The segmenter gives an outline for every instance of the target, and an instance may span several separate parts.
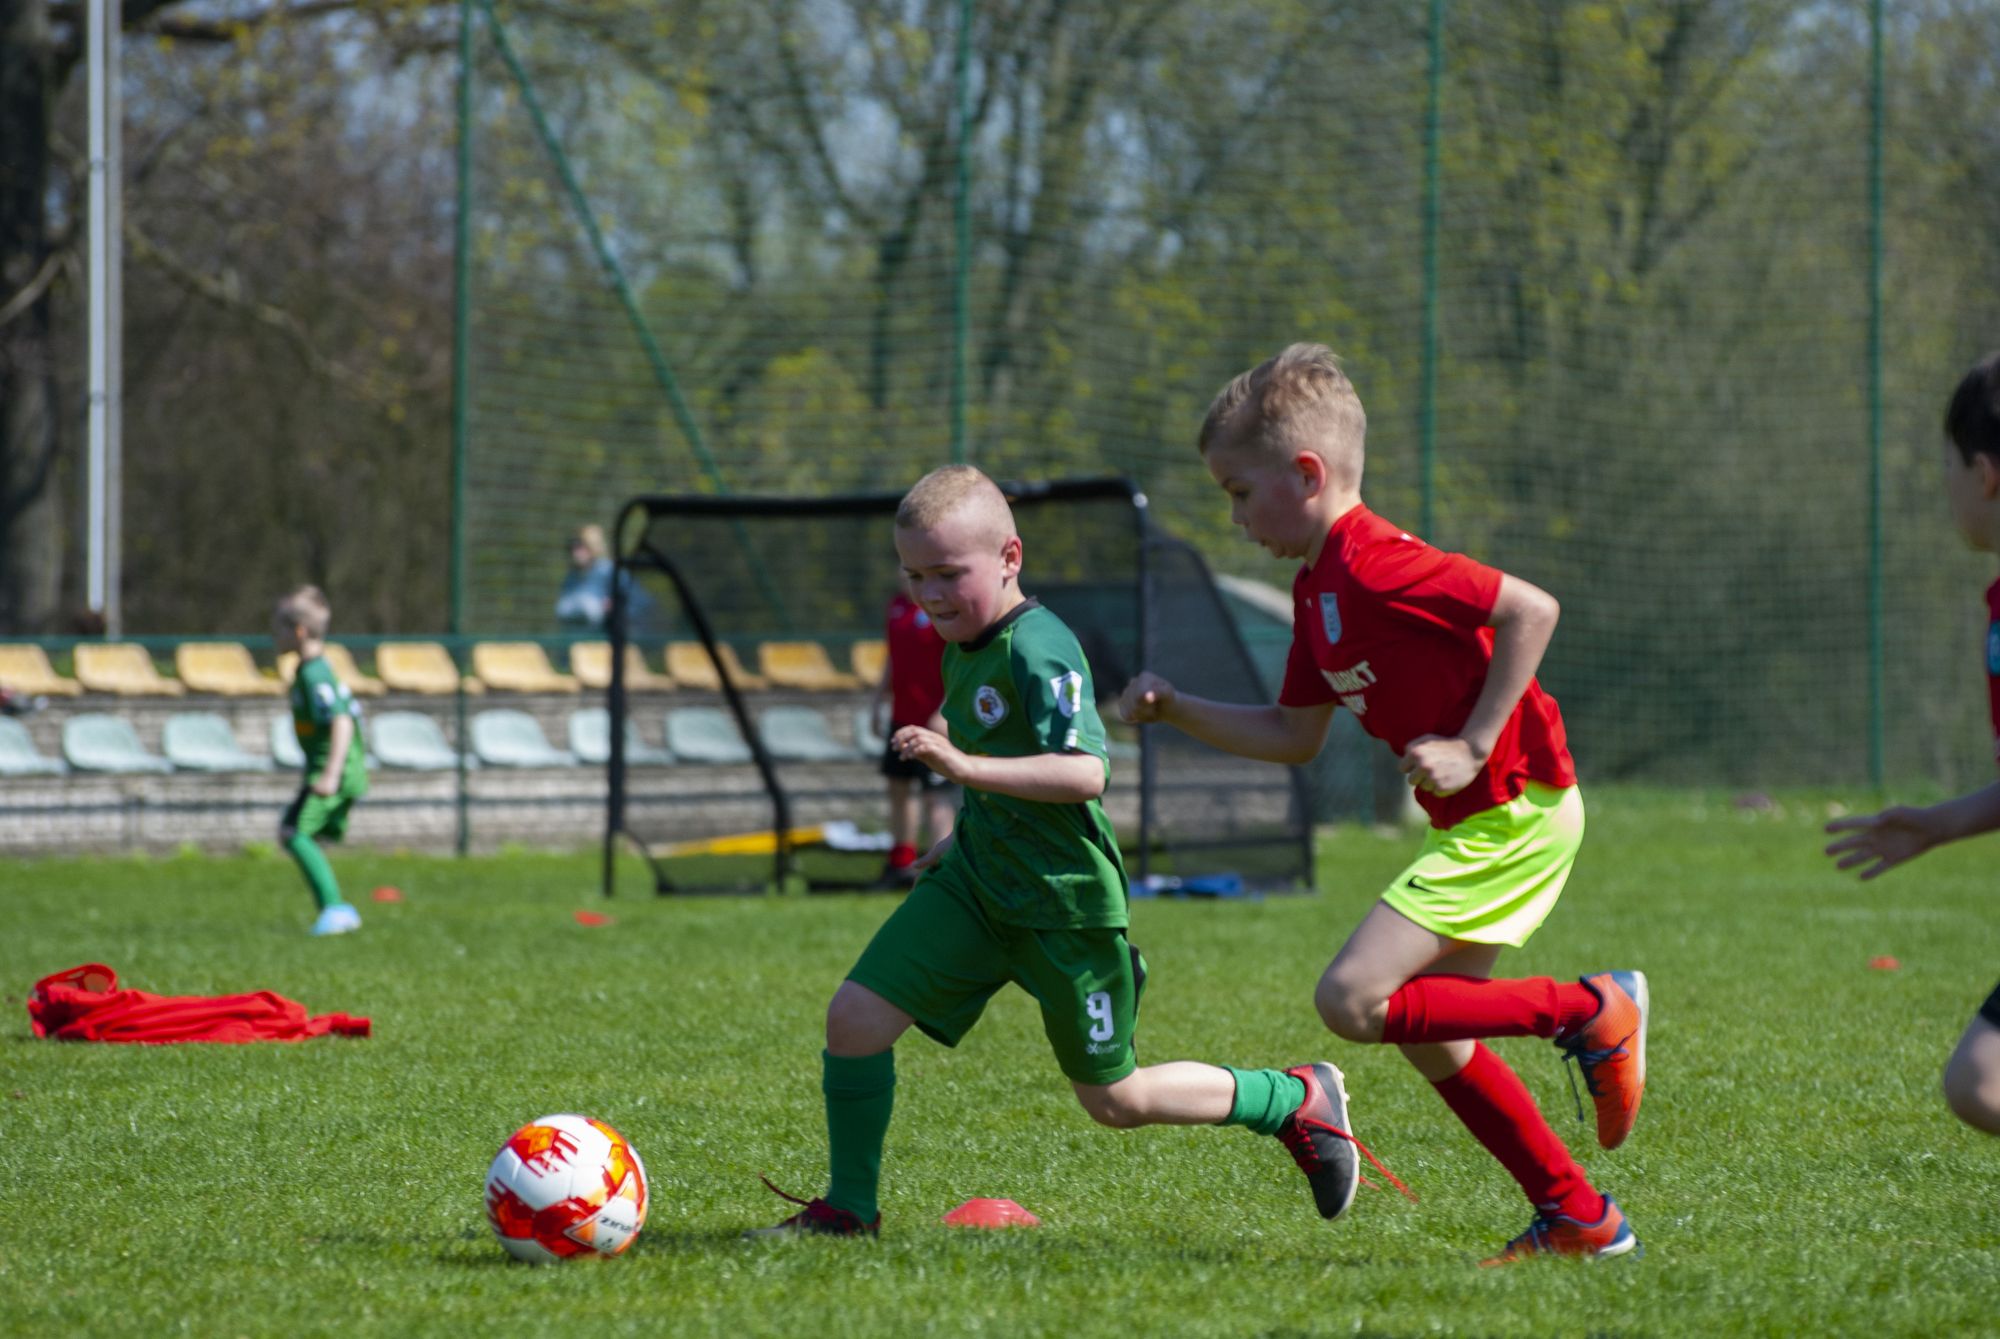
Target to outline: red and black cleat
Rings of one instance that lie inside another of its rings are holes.
[[[801,1211],[770,1227],[746,1231],[743,1235],[750,1239],[812,1235],[841,1236],[873,1236],[879,1234],[881,1219],[879,1213],[872,1222],[864,1222],[854,1213],[831,1205],[821,1198],[801,1199],[780,1190],[766,1178],[760,1177],[769,1190],[792,1203],[804,1206]]]
[[[1365,1156],[1387,1180],[1412,1199],[1409,1190],[1351,1133],[1342,1073],[1335,1066],[1325,1061],[1290,1068],[1286,1072],[1304,1081],[1306,1098],[1276,1134],[1307,1178],[1319,1213],[1325,1219],[1334,1220],[1347,1211],[1361,1182],[1360,1159]]]

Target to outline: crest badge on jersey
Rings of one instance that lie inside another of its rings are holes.
[[[1326,640],[1331,645],[1339,642],[1342,631],[1342,625],[1337,602],[1333,594],[1329,592],[1322,595],[1320,602],[1320,608]]]
[[[975,693],[973,707],[978,720],[987,727],[997,726],[1007,715],[1007,702],[992,685],[981,685]]]

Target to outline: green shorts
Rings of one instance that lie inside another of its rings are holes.
[[[994,922],[963,882],[940,870],[926,874],[871,940],[847,977],[911,1015],[923,1032],[947,1046],[955,1046],[978,1020],[988,1000],[1011,980],[1040,1003],[1045,1032],[1063,1073],[1076,1084],[1112,1084],[1133,1072],[1137,1065],[1133,1033],[1146,970],[1142,955],[1128,943],[1124,929],[1031,929]]]
[[[1474,814],[1448,830],[1431,829],[1418,856],[1392,883],[1381,899],[1413,922],[1439,935],[1470,942],[1522,946],[1552,911],[1575,862],[1585,827],[1584,809],[1579,790],[1529,782],[1523,794],[1510,802]]]
[[[311,839],[337,842],[343,840],[354,803],[364,792],[343,787],[332,796],[317,796],[307,784],[300,791],[279,821],[281,830],[290,829]]]

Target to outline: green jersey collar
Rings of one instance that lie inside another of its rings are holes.
[[[1021,603],[997,620],[971,641],[962,644],[962,650],[969,654],[979,652],[989,645],[1009,626],[1030,611],[1041,607],[1036,597],[1026,597]]]

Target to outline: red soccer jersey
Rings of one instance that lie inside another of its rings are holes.
[[[1995,760],[2000,763],[2000,579],[1987,589],[1986,595],[1989,611],[1989,626],[1986,643],[1986,658],[1991,718],[1995,734]]]
[[[927,724],[944,701],[941,661],[946,644],[926,613],[906,592],[899,591],[889,603],[886,619],[892,726]]]
[[[1317,564],[1301,569],[1294,583],[1294,634],[1280,701],[1285,706],[1311,706],[1339,700],[1369,733],[1402,754],[1410,740],[1427,734],[1454,736],[1464,727],[1483,687],[1494,644],[1493,630],[1484,626],[1498,596],[1502,573],[1464,556],[1436,549],[1358,505],[1334,522]],[[1577,783],[1556,701],[1533,681],[1498,736],[1484,768],[1468,787],[1450,796],[1415,793],[1435,828],[1448,829],[1466,818],[1520,796],[1529,780],[1563,788]]]

